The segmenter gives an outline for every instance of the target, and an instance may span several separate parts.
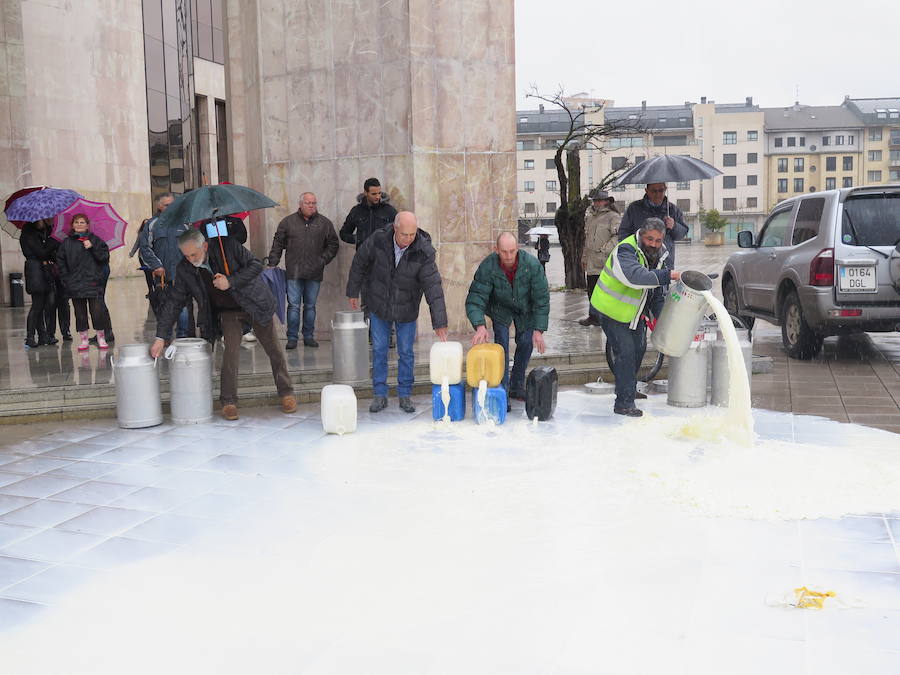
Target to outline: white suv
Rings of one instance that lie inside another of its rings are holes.
[[[817,355],[826,336],[868,331],[873,332],[898,330],[900,323],[900,185],[882,185],[816,192],[791,198],[775,205],[757,238],[749,230],[738,233],[738,245],[744,249],[730,256],[723,270],[722,283],[724,303],[731,313],[751,322],[756,316],[781,326],[784,348],[792,358],[809,359]]]

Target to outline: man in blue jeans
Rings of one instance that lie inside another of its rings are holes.
[[[369,412],[376,413],[386,409],[388,392],[387,382],[389,338],[392,324],[396,326],[398,361],[398,386],[399,406],[404,412],[413,413],[415,408],[410,399],[413,385],[414,357],[413,347],[420,304],[423,293],[429,305],[432,325],[439,340],[447,341],[447,318],[441,279],[435,260],[436,253],[428,233],[418,228],[416,217],[412,212],[399,212],[393,223],[373,232],[358,249],[352,263],[346,291],[351,309],[358,310],[361,289],[365,294],[370,314],[373,356],[372,372],[374,395]]]
[[[339,243],[337,234],[331,221],[317,211],[317,196],[309,191],[301,194],[298,211],[281,220],[276,231],[268,258],[269,267],[278,266],[283,250],[285,254],[285,268],[287,280],[287,340],[286,349],[296,349],[300,330],[301,305],[303,310],[302,334],[304,346],[314,348],[319,346],[314,337],[317,299],[323,276],[325,266],[333,260],[338,253]]]
[[[489,339],[484,317],[491,317],[494,334],[494,342],[503,346],[506,366],[502,383],[508,394],[508,399],[525,400],[525,373],[534,347],[542,354],[545,350],[543,332],[547,330],[549,315],[549,293],[547,280],[540,262],[530,254],[519,250],[517,239],[513,233],[506,231],[499,235],[493,252],[481,262],[475,273],[465,303],[467,316],[475,331],[471,341],[473,345],[484,343]],[[508,369],[510,326],[514,322],[516,330],[515,338],[516,344],[512,373]]]

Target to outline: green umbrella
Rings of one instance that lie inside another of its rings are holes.
[[[162,227],[202,221],[253,210],[278,206],[278,204],[259,192],[248,187],[231,184],[220,184],[200,187],[177,197],[174,202],[165,209],[156,222],[155,227]]]

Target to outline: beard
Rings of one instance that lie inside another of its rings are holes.
[[[643,246],[640,247],[646,258],[647,262],[649,268],[654,268],[658,264],[660,256],[661,250]]]

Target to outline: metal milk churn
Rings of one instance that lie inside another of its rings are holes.
[[[112,360],[116,390],[116,407],[118,423],[121,428],[141,428],[159,425],[163,420],[158,373],[155,360],[149,356],[149,344],[130,344],[117,347],[117,357]]]
[[[199,424],[211,420],[213,411],[212,386],[212,358],[206,341],[199,338],[181,338],[175,340],[166,351],[165,356],[170,360],[169,377],[171,418],[174,424]]]
[[[729,403],[729,378],[730,372],[725,341],[721,336],[712,344],[711,359],[711,392],[710,403],[713,405],[727,407]],[[739,343],[748,379],[748,383],[752,382],[752,344],[746,331],[738,329]]]
[[[370,378],[369,363],[368,324],[365,320],[363,311],[337,311],[331,324],[332,330],[333,381],[337,383],[356,384],[367,382]]]
[[[671,357],[682,357],[690,347],[698,327],[708,307],[707,299],[700,292],[712,290],[712,281],[705,274],[695,271],[685,271],[678,282],[672,284],[666,294],[665,305],[651,335],[652,344],[659,351]]]
[[[669,358],[667,403],[672,406],[690,408],[707,406],[707,392],[708,364],[710,351],[705,336],[705,332],[695,332],[688,348],[682,356]]]

